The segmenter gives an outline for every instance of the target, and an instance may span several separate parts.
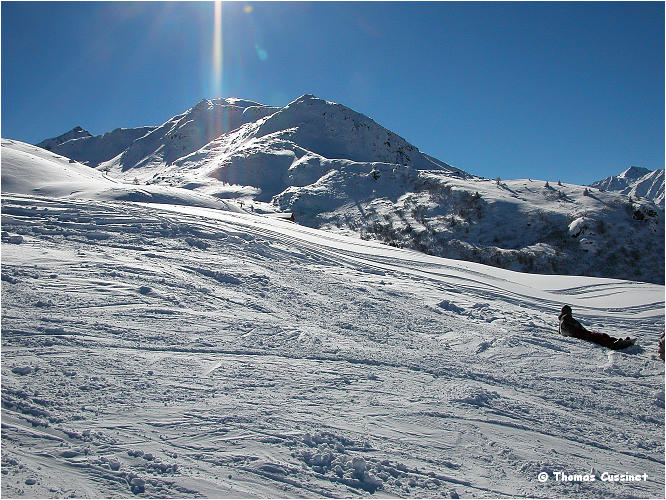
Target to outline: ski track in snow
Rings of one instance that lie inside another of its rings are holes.
[[[23,241],[2,243],[2,495],[36,497],[347,497],[351,496],[478,497],[659,497],[664,495],[664,365],[656,356],[657,340],[664,327],[664,286],[609,279],[526,275],[466,262],[458,262],[353,239],[263,217],[191,207],[79,201],[3,195],[2,228]],[[557,313],[566,302],[585,325],[618,336],[635,335],[640,345],[621,353],[557,335]],[[596,472],[649,474],[647,483],[559,482],[552,479],[555,471],[582,474]],[[549,472],[551,481],[537,482],[539,472]]]

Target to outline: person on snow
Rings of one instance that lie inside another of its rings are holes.
[[[564,336],[573,337],[595,343],[613,350],[623,349],[632,345],[634,342],[628,336],[624,339],[618,339],[610,336],[604,333],[594,332],[588,330],[579,322],[573,318],[571,306],[566,305],[562,307],[559,317],[559,333]]]

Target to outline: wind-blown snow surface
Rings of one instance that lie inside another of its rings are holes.
[[[599,278],[527,275],[365,242],[255,215],[174,205],[153,205],[103,200],[91,201],[4,193],[2,203],[2,371],[2,495],[8,497],[127,497],[133,494],[151,497],[353,497],[664,497],[664,365],[656,357],[658,335],[664,328],[664,286]],[[584,324],[616,336],[635,335],[640,346],[618,353],[557,334],[557,312],[567,302]],[[602,482],[602,473],[619,474],[647,474],[647,482]],[[594,482],[556,481],[554,473],[597,474]],[[536,480],[543,471],[551,475],[547,483]]]

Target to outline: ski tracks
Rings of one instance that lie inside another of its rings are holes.
[[[135,205],[57,201],[27,197],[3,198],[3,228],[24,236],[22,245],[3,245],[3,472],[3,495],[104,496],[143,494],[150,496],[360,496],[377,493],[401,496],[474,497],[531,496],[652,496],[663,491],[663,366],[649,351],[663,326],[663,301],[650,299],[659,290],[649,285],[581,278],[557,279],[568,283],[546,290],[539,279],[402,251],[250,216]],[[589,319],[602,319],[610,326],[642,330],[646,353],[613,353],[556,334],[556,315],[561,302],[575,297]],[[585,473],[592,467],[612,471],[624,465],[649,474],[652,481],[638,485],[538,483],[539,472]],[[600,306],[597,301],[623,294],[636,302],[627,312]]]

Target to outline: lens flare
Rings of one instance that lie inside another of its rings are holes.
[[[212,55],[213,53],[213,85],[214,97],[220,97],[222,94],[222,81],[223,59],[222,17],[222,1],[214,1],[214,25],[213,48]]]
[[[255,48],[258,57],[262,62],[268,59],[268,55],[267,51],[255,43]]]

